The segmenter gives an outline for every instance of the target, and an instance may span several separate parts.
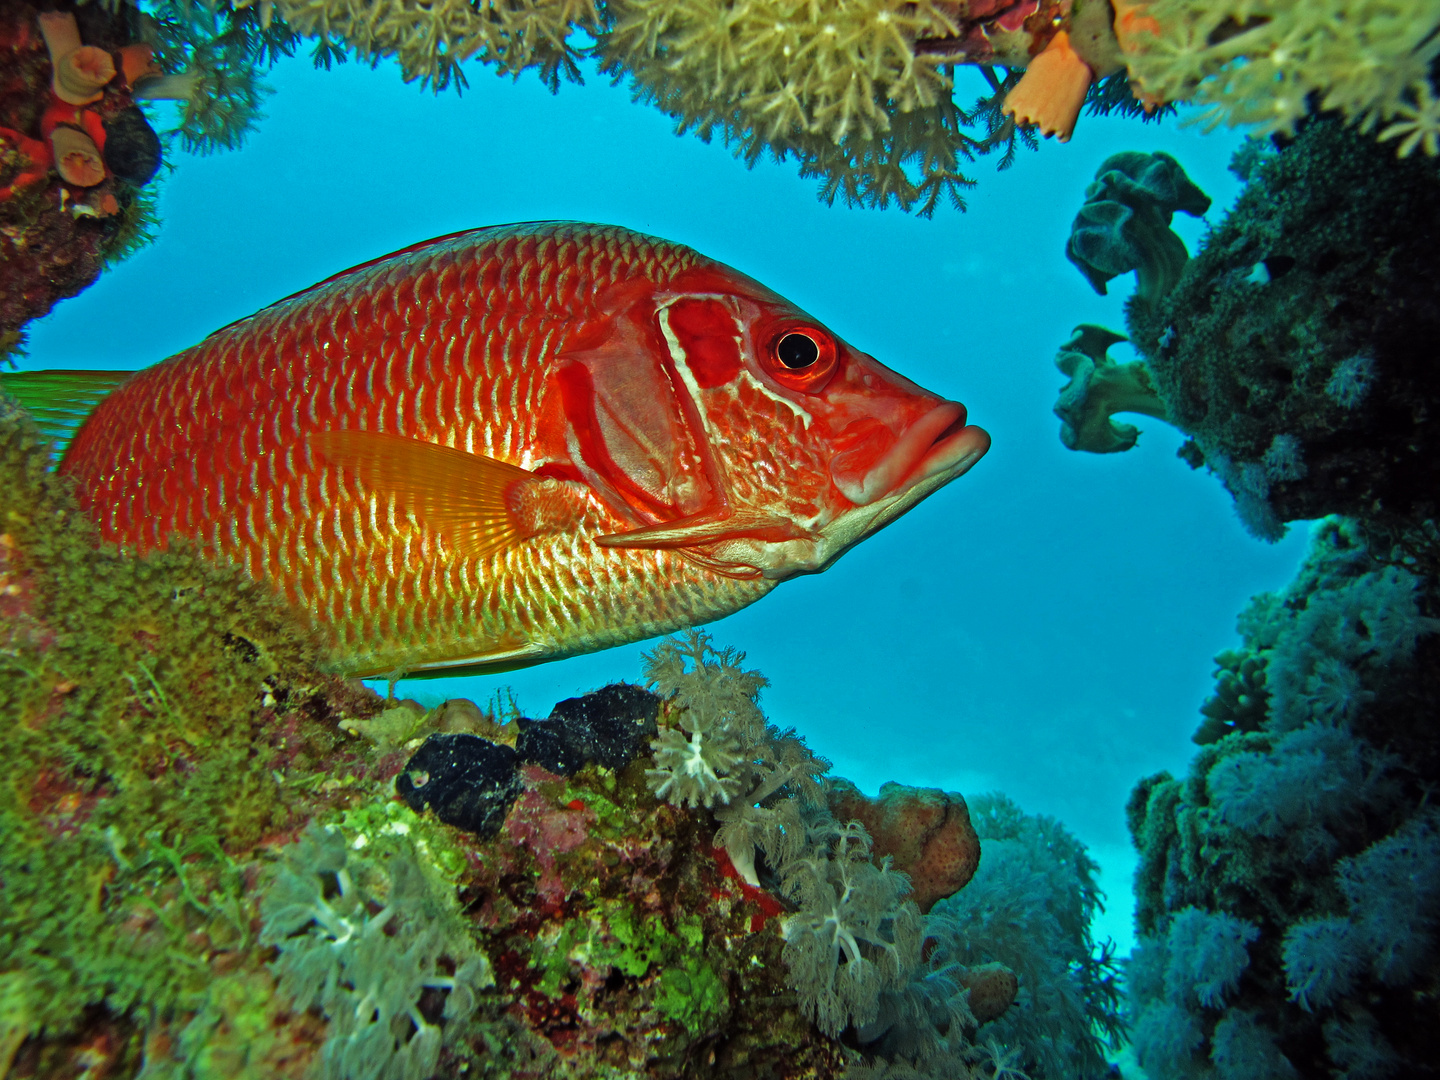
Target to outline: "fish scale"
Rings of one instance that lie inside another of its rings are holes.
[[[823,569],[844,550],[974,464],[989,438],[964,422],[964,410],[894,375],[761,285],[682,246],[608,226],[534,223],[477,230],[427,242],[349,270],[216,332],[199,344],[119,384],[78,429],[61,464],[105,538],[147,551],[183,536],[273,585],[330,640],[339,668],[355,674],[507,667],[589,651],[716,619],[761,597],[787,576]],[[830,474],[835,446],[852,444],[860,423],[877,460],[846,451],[845,495]],[[777,352],[780,338],[807,338],[798,354]],[[56,402],[78,401],[76,384],[63,382]]]

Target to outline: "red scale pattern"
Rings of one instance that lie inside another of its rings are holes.
[[[533,225],[480,230],[429,243],[349,271],[219,331],[189,350],[137,375],[108,398],[77,435],[63,465],[109,539],[149,551],[176,535],[197,539],[273,583],[326,627],[357,670],[385,670],[440,656],[468,657],[503,649],[528,636],[596,635],[607,613],[633,603],[637,574],[658,598],[648,618],[657,631],[736,606],[736,582],[704,583],[699,572],[671,554],[598,549],[588,539],[619,525],[593,498],[580,500],[578,535],[545,537],[476,562],[448,558],[443,541],[397,512],[393,501],[312,457],[304,442],[310,432],[343,428],[389,432],[437,442],[529,467],[565,458],[563,434],[541,424],[551,367],[558,351],[596,316],[595,298],[617,282],[647,279],[657,288],[700,261],[690,250],[603,226]]]

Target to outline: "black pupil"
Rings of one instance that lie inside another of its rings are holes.
[[[803,333],[788,333],[777,344],[778,359],[789,369],[798,369],[812,366],[819,359],[819,348],[813,339]]]

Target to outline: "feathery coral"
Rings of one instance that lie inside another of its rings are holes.
[[[410,0],[382,6],[360,0],[276,0],[276,7],[291,30],[317,39],[316,56],[341,55],[346,45],[371,65],[392,56],[400,65],[406,81],[417,80],[440,91],[451,84],[466,85],[460,62],[473,57],[515,75],[532,67],[553,90],[562,76],[578,80],[580,51],[569,41],[573,34],[598,34],[606,22],[594,0],[543,0],[473,3],[468,0]]]
[[[310,826],[297,842],[285,848],[276,874],[261,900],[261,943],[278,947],[279,990],[301,1010],[319,1007],[331,1021],[331,1032],[323,1051],[327,1077],[337,1080],[423,1080],[434,1072],[447,1026],[465,1020],[475,1008],[475,992],[494,983],[487,959],[472,946],[449,882],[432,881],[409,835],[411,824],[400,818],[372,845],[368,833]],[[432,1023],[421,1011],[421,997],[427,990],[444,993],[443,1024]],[[367,853],[363,858],[348,851],[363,839]]]
[[[908,983],[920,961],[923,922],[916,904],[904,899],[910,890],[909,878],[890,870],[888,858],[878,869],[870,860],[870,839],[858,823],[835,827],[829,840],[784,868],[784,892],[800,904],[800,910],[784,921],[785,957],[792,984],[800,991],[802,1006],[824,1033],[836,1038],[850,1023],[860,1027],[876,1019],[882,990],[898,990]]]
[[[1436,107],[1431,69],[1440,54],[1440,9],[1430,0],[1156,0],[1145,7],[1148,24],[1127,37],[1129,72],[1139,91],[1157,100],[1189,100],[1209,107],[1200,119],[1207,125],[1255,124],[1259,134],[1274,132],[1292,135],[1297,122],[1314,108],[1339,111],[1366,132],[1393,120],[1381,138],[1403,138],[1402,156],[1421,144],[1431,156],[1440,151],[1440,110]]]
[[[831,764],[811,754],[793,733],[768,726],[755,700],[767,680],[758,673],[739,669],[745,655],[733,649],[714,650],[706,634],[692,629],[683,640],[665,639],[645,660],[645,679],[674,703],[677,727],[664,727],[652,744],[656,765],[646,773],[652,792],[678,806],[703,806],[713,810],[720,825],[716,838],[743,879],[757,886],[756,851],[764,851],[777,866],[802,852],[805,832],[798,809],[823,804],[819,780]]]
[[[941,69],[942,58],[917,55],[916,40],[952,36],[960,30],[942,3],[881,0],[817,7],[801,0],[751,0],[734,6],[719,0],[625,0],[612,6],[617,15],[613,29],[602,39],[602,71],[633,79],[637,93],[707,140],[716,131],[751,165],[768,151],[778,159],[797,157],[803,175],[823,177],[822,198],[883,207],[893,203],[931,213],[943,198],[961,206],[960,190],[970,183],[958,171],[959,160],[1003,143],[968,138],[961,130],[972,118],[952,105],[950,79]]]

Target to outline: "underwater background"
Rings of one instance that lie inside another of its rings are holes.
[[[159,188],[160,238],[31,327],[25,368],[142,368],[223,326],[346,268],[430,237],[485,224],[550,219],[613,223],[683,243],[755,277],[900,374],[965,405],[995,444],[976,468],[816,576],[797,579],[710,629],[718,645],[739,647],[771,681],[761,700],[772,722],[793,727],[844,776],[872,795],[886,780],[977,795],[1002,790],[1028,812],[1058,817],[1099,861],[1107,906],[1093,930],[1127,953],[1132,943],[1134,855],[1123,818],[1126,797],[1138,779],[1162,769],[1184,774],[1201,703],[1214,689],[1212,655],[1238,644],[1234,621],[1251,595],[1289,582],[1306,548],[1305,524],[1272,545],[1246,534],[1222,485],[1175,457],[1183,435],[1144,417],[1139,447],[1123,455],[1073,454],[1057,438],[1055,351],[1081,321],[1120,327],[1129,274],[1098,297],[1063,253],[1068,230],[1098,164],[1120,150],[1171,153],[1214,202],[1205,220],[1178,216],[1173,226],[1193,253],[1207,221],[1219,222],[1241,185],[1226,167],[1242,137],[1183,123],[1084,116],[1068,145],[1048,141],[1000,174],[982,158],[963,214],[943,206],[931,221],[892,211],[826,207],[792,164],[745,166],[723,146],[673,134],[671,121],[596,74],[553,95],[529,73],[515,81],[475,68],[465,92],[435,95],[403,82],[395,65],[344,64],[324,73],[302,57],[275,66],[264,119],[240,152],[174,156]],[[618,679],[637,680],[646,643],[497,676],[400,682],[395,694],[430,704],[462,695],[483,703],[509,688],[522,714],[543,717],[554,702]],[[983,90],[978,74],[959,69],[957,101]]]

